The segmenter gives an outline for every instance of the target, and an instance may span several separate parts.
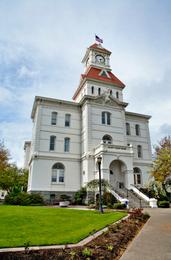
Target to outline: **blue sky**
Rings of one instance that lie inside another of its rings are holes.
[[[125,101],[129,102],[128,110],[152,115],[150,125],[152,144],[157,143],[163,136],[171,134],[171,14],[171,1],[163,0],[110,0],[106,2],[99,0],[90,1],[70,0],[17,0],[13,1],[7,0],[0,0],[0,7],[0,133],[0,138],[10,150],[13,161],[22,167],[23,161],[23,145],[25,140],[31,140],[32,123],[30,117],[34,96],[39,95],[63,99],[71,100],[73,94],[78,85],[80,75],[83,71],[81,60],[88,46],[94,43],[94,34],[99,35],[104,41],[103,46],[112,51],[111,62],[113,73],[127,85],[124,91]]]

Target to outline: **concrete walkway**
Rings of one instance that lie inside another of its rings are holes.
[[[156,208],[158,209],[144,209],[146,210],[144,211],[149,213],[151,217],[140,232],[133,241],[132,241],[123,255],[120,259],[121,260],[171,260],[171,208],[167,209],[162,209]]]

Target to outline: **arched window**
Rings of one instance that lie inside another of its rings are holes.
[[[66,137],[65,139],[64,137],[64,150],[65,152],[69,152],[70,148],[70,138]]]
[[[98,95],[102,94],[101,93],[101,89],[99,87],[98,89]]]
[[[135,126],[135,132],[138,137],[140,134],[140,127],[137,123]]]
[[[57,123],[57,112],[52,112],[51,115],[51,125],[56,125]]]
[[[131,134],[130,125],[129,123],[126,123],[126,135],[130,135]]]
[[[137,147],[137,152],[138,158],[142,158],[142,147],[143,146],[139,145]]]
[[[109,135],[104,135],[102,139],[103,141],[103,143],[110,144],[112,144],[112,137]]]
[[[94,94],[94,86],[92,86],[91,89],[91,93]]]
[[[102,121],[102,124],[110,125],[111,123],[111,114],[112,113],[108,112],[103,111],[102,114],[102,119],[101,117]]]
[[[141,175],[141,170],[137,167],[136,166],[133,170],[134,174],[134,185],[138,185],[142,184]]]
[[[61,184],[59,183],[64,183],[64,173],[65,169],[63,164],[61,163],[55,163],[52,168],[52,172],[51,181],[52,183]]]

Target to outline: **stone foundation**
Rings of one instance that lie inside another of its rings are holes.
[[[57,191],[32,191],[28,193],[35,193],[40,194],[43,198],[45,202],[45,203],[50,204],[58,204],[59,202],[60,200],[61,202],[60,196],[62,195],[66,195],[70,197],[69,200],[72,202],[74,200],[74,196],[75,192],[68,192],[62,191],[64,192],[60,191],[61,192]]]

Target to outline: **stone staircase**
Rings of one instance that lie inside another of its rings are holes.
[[[111,189],[114,190],[117,194],[123,198],[127,198],[129,201],[129,207],[132,208],[148,208],[150,207],[148,202],[139,197],[138,195],[131,190],[129,190],[125,188],[118,189],[114,188]]]

